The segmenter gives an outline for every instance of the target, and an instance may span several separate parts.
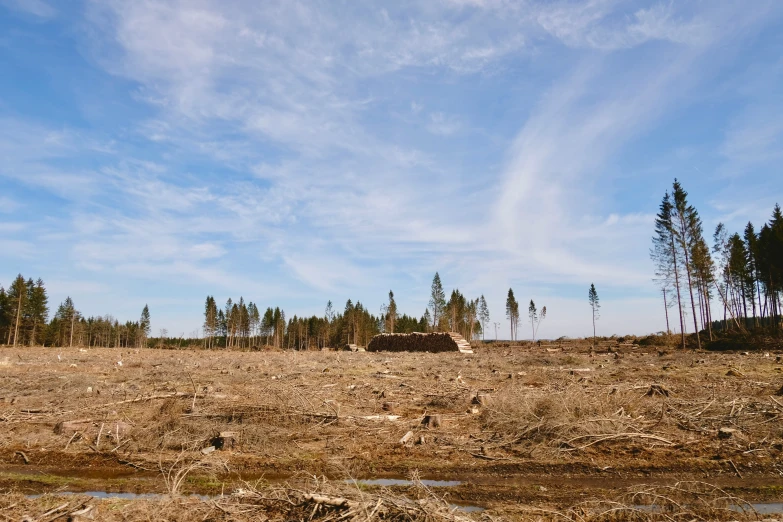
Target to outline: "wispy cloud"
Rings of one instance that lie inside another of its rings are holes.
[[[4,5],[12,9],[41,18],[46,19],[54,17],[57,13],[57,10],[48,3],[43,0],[0,0],[0,4]]]
[[[448,136],[457,133],[462,128],[458,118],[452,115],[447,115],[441,112],[431,113],[429,122],[427,125],[427,129],[432,133],[437,135]]]
[[[544,284],[581,285],[590,281],[633,295],[640,307],[653,307],[647,254],[652,209],[645,193],[627,204],[609,190],[606,170],[627,168],[616,158],[697,100],[724,68],[726,45],[736,48],[780,11],[774,2],[760,2],[751,11],[736,1],[697,4],[607,0],[536,2],[477,0],[335,6],[302,0],[260,2],[87,0],[80,25],[89,30],[78,46],[100,79],[128,97],[118,122],[85,123],[87,117],[61,121],[0,113],[0,188],[52,196],[18,222],[32,225],[24,242],[7,225],[3,241],[23,256],[38,247],[111,289],[121,280],[198,289],[201,293],[255,293],[272,302],[292,303],[319,314],[327,298],[381,299],[393,284],[402,306],[417,314],[423,311],[432,271],[468,293],[486,293],[499,315],[508,285],[530,293]],[[777,104],[755,102],[725,117],[730,122],[713,152],[737,168],[776,161],[781,137]],[[24,213],[36,200],[5,197],[0,208]],[[665,176],[667,185],[675,173],[634,163],[636,177]],[[578,311],[579,301],[551,295],[552,310]],[[552,321],[561,332],[574,334],[564,316]],[[17,1],[30,12],[48,4]],[[113,101],[94,97],[110,113]],[[179,318],[185,331],[197,320]],[[152,295],[163,307],[171,296]]]

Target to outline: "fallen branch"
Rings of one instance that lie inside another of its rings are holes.
[[[636,433],[619,433],[621,434],[603,435],[588,435],[580,436],[563,443],[570,446],[573,441],[593,437],[597,437],[597,439],[587,444],[577,447],[568,448],[563,451],[571,451],[584,449],[595,444],[609,440],[612,440],[622,438],[638,438],[654,440],[669,445],[673,445],[674,443],[659,436]]]
[[[76,437],[76,436],[80,434],[80,432],[79,431],[75,431],[71,438],[70,438],[63,451],[67,450],[71,443]]]
[[[475,453],[469,453],[471,456],[482,459],[492,461],[508,460],[512,460],[512,459],[504,457],[493,457],[486,455]]]
[[[26,454],[22,451],[16,451],[15,454],[21,456],[25,463],[25,464],[29,464],[30,462],[30,460]]]
[[[329,497],[324,495],[312,494],[303,495],[303,500],[308,501],[314,502],[335,507],[353,507],[356,503],[350,501],[344,498],[340,497]]]
[[[46,517],[63,510],[67,509],[70,503],[65,503],[50,510],[40,516],[37,520],[39,521],[45,518]]]
[[[728,462],[729,462],[737,475],[740,479],[744,479],[742,475],[735,464],[730,458]]]

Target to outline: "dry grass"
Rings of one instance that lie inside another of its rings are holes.
[[[478,347],[475,355],[456,354],[295,352],[226,352],[89,349],[55,350],[39,348],[3,349],[0,382],[0,457],[6,469],[77,469],[137,471],[156,485],[143,487],[159,491],[208,492],[233,489],[244,479],[266,473],[289,475],[301,470],[317,475],[366,477],[384,473],[405,475],[416,468],[426,475],[447,474],[468,481],[496,476],[558,479],[558,474],[636,476],[642,473],[677,482],[683,474],[721,483],[734,476],[779,477],[783,470],[783,400],[775,394],[783,384],[783,374],[774,354],[698,353],[604,341],[594,352],[588,341],[558,341],[539,345]],[[506,500],[491,496],[490,487],[465,489],[460,495],[500,509],[512,498],[568,508],[566,492],[555,498],[515,489]],[[207,455],[200,453],[224,431],[237,433],[236,446]],[[421,425],[424,414],[439,414],[444,422],[437,429]],[[401,445],[398,441],[410,430],[421,444]],[[24,486],[36,491],[47,490],[41,483]],[[717,436],[720,428],[732,429],[725,438]],[[30,459],[27,467],[18,452]]]
[[[344,484],[330,482],[323,478],[312,477],[296,486],[289,485],[248,484],[229,495],[210,499],[193,497],[167,496],[134,500],[108,499],[100,500],[84,495],[46,495],[36,498],[10,493],[0,497],[1,516],[9,520],[52,520],[62,517],[71,520],[87,520],[73,514],[84,513],[91,519],[128,522],[158,520],[199,521],[302,520],[327,522],[345,520],[366,522],[385,521],[457,522],[510,520],[529,521],[615,522],[626,521],[642,522],[710,520],[717,521],[756,521],[764,519],[744,500],[711,485],[699,482],[682,482],[667,486],[636,486],[614,499],[591,500],[560,509],[518,505],[501,510],[494,514],[488,512],[464,513],[415,479],[413,489],[405,497],[388,490],[372,493]]]

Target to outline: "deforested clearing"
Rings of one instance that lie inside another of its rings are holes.
[[[16,493],[4,497],[0,509],[34,518],[63,505],[46,517],[88,509],[98,519],[144,520],[186,508],[193,519],[256,519],[263,512],[269,519],[355,520],[576,519],[592,520],[673,518],[752,519],[756,514],[742,502],[779,500],[783,484],[782,366],[777,352],[709,352],[609,341],[592,348],[591,341],[474,344],[475,353],[210,351],[3,348],[0,370],[0,425],[4,434],[0,450],[0,488]],[[77,493],[93,491],[159,493],[160,497],[97,500]],[[407,480],[386,486],[360,481],[381,478]],[[117,518],[118,502],[128,517]]]

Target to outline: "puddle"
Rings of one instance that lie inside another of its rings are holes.
[[[461,512],[469,513],[476,512],[481,512],[486,511],[486,508],[479,506],[463,504],[459,504],[451,503],[450,506],[452,509]]]
[[[757,513],[762,514],[783,514],[783,502],[777,502],[775,503],[751,503],[750,505]],[[740,511],[745,511],[738,506],[734,506],[733,509]]]
[[[86,491],[84,492],[56,492],[55,495],[63,495],[67,496],[78,495],[84,495],[93,497],[97,499],[106,499],[110,500],[114,499],[133,500],[160,500],[167,496],[163,494],[149,493],[126,493],[99,491]],[[450,507],[456,511],[469,513],[474,512],[482,512],[486,509],[479,506],[464,504],[451,503]],[[189,495],[185,498],[196,498],[204,501],[218,498],[217,496],[197,495]],[[410,481],[397,480],[393,479],[380,479],[384,480],[398,482],[406,482],[410,484]],[[35,494],[37,495],[28,495],[28,498],[38,498],[43,495]],[[450,481],[427,481],[437,483]],[[393,485],[402,485],[394,483]]]
[[[388,478],[380,478],[376,479],[368,479],[348,480],[345,482],[351,484],[355,483],[361,485],[374,486],[390,487],[395,486],[410,486],[415,485],[411,480]],[[432,487],[455,487],[461,485],[463,481],[449,480],[420,480],[419,482],[425,486]]]
[[[769,503],[761,502],[759,503],[749,503],[741,505],[733,505],[729,506],[730,510],[740,513],[745,513],[750,512],[753,510],[760,515],[775,514],[783,514],[783,503],[779,502],[773,502]],[[656,505],[636,505],[632,508],[642,511],[649,512],[658,512],[662,511],[662,506]]]

